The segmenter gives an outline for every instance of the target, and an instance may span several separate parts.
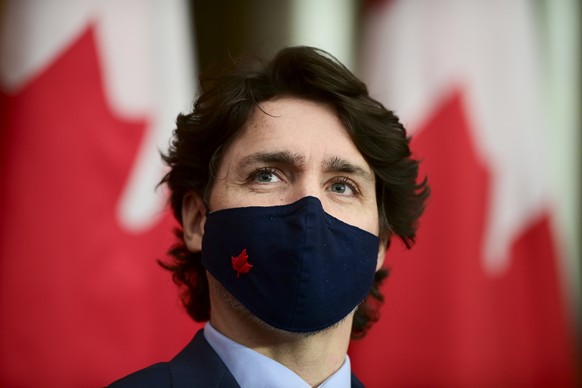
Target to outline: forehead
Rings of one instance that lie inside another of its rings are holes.
[[[224,157],[229,159],[242,157],[255,152],[266,152],[288,151],[313,160],[334,157],[340,157],[362,166],[367,171],[372,172],[370,168],[363,157],[354,144],[345,127],[332,107],[327,104],[296,98],[279,98],[279,99],[262,102],[253,112],[239,134],[233,141],[226,151]]]

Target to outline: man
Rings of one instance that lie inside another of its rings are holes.
[[[172,271],[175,282],[184,286],[183,303],[195,321],[210,321],[174,360],[152,366],[113,383],[117,386],[324,387],[363,386],[351,372],[347,350],[350,338],[361,338],[378,317],[378,307],[383,298],[378,289],[387,272],[381,267],[392,235],[398,236],[408,247],[413,243],[417,224],[429,191],[425,180],[417,184],[418,162],[412,159],[407,134],[395,115],[369,96],[365,85],[327,53],[306,46],[282,49],[269,64],[240,61],[224,72],[201,77],[201,94],[191,114],[179,116],[169,153],[163,158],[171,168],[163,180],[171,189],[171,206],[183,229],[178,233],[180,243],[170,250],[175,262],[163,265]]]

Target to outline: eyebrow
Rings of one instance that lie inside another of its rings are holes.
[[[296,168],[301,168],[305,163],[305,156],[287,151],[281,151],[279,152],[260,152],[249,155],[240,160],[240,165],[244,167],[257,163],[287,165]],[[373,175],[365,169],[346,160],[339,157],[331,157],[323,160],[323,167],[326,172],[345,173],[360,176],[364,179],[373,182],[375,180]]]
[[[295,167],[302,167],[305,163],[305,158],[304,156],[287,151],[283,151],[279,152],[261,152],[249,155],[240,160],[240,165],[246,166],[258,163],[268,163],[288,165]]]
[[[369,181],[374,182],[374,176],[363,168],[352,163],[344,159],[337,157],[327,158],[323,163],[326,172],[335,172],[351,174],[357,175]]]

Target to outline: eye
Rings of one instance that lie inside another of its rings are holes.
[[[262,169],[255,172],[254,173],[252,177],[254,182],[261,183],[273,183],[280,182],[281,180],[272,169]]]
[[[359,193],[357,186],[353,183],[348,178],[342,177],[338,177],[335,182],[332,182],[329,188],[331,192],[342,195],[349,196],[353,196]]]

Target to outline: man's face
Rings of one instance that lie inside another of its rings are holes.
[[[320,200],[326,212],[348,224],[378,235],[379,227],[374,175],[371,169],[351,140],[343,125],[332,109],[326,105],[300,99],[282,98],[261,103],[261,109],[256,109],[241,132],[227,148],[221,160],[211,192],[209,206],[212,211],[239,207],[287,205],[307,196],[313,196]]]
[[[340,120],[329,106],[300,99],[282,98],[262,103],[252,114],[245,126],[226,149],[219,164],[211,191],[208,206],[210,211],[253,206],[273,206],[290,204],[308,196],[319,198],[326,212],[348,224],[355,226],[375,235],[379,233],[379,222],[375,190],[375,180],[373,172],[353,143]],[[248,319],[256,323],[254,316],[208,272],[213,324],[224,329],[231,322]],[[201,250],[206,218],[206,205],[198,195],[191,193],[183,199],[182,213],[185,243],[190,251],[197,252]],[[386,243],[380,238],[376,270],[383,264]],[[341,321],[342,330],[349,332],[351,328],[351,319]]]

